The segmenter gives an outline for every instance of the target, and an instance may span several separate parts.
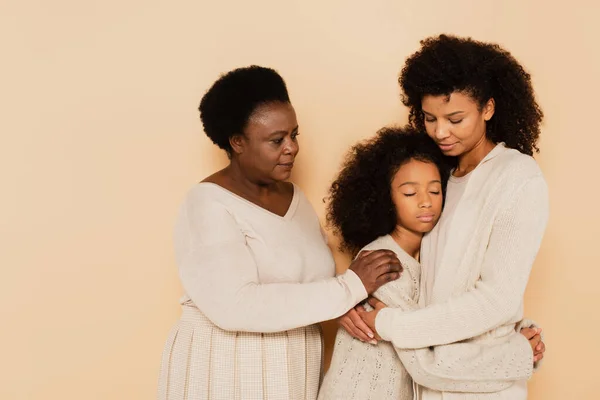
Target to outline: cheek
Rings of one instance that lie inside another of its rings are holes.
[[[258,150],[256,160],[256,164],[266,168],[269,167],[273,167],[278,161],[279,155],[279,151],[272,148],[268,145],[266,145],[259,149]]]
[[[436,196],[432,198],[432,211],[438,215],[442,212],[443,201],[443,197],[440,195],[441,196]]]
[[[455,128],[455,135],[460,138],[467,142],[473,140],[473,141],[478,140],[481,134],[485,132],[485,128],[483,125],[479,125],[476,121],[470,121],[470,122],[459,127]]]
[[[404,221],[410,218],[414,212],[413,209],[414,207],[412,199],[415,197],[406,197],[401,195],[394,198],[394,203],[396,210],[396,214],[399,220]]]
[[[426,132],[429,137],[433,139],[435,139],[435,127],[433,123],[429,123],[425,122],[425,126]]]

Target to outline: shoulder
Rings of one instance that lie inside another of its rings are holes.
[[[493,198],[500,202],[511,202],[515,195],[524,188],[532,185],[537,187],[546,185],[544,177],[540,167],[533,157],[523,154],[516,150],[503,147],[502,145],[489,159],[484,161],[476,170],[480,170],[474,177],[474,182],[481,187],[481,195],[487,198]]]
[[[504,151],[499,152],[499,154],[491,160],[491,163],[499,173],[507,178],[513,178],[526,180],[529,178],[533,178],[538,177],[543,179],[543,174],[536,160],[531,156],[521,153],[514,149],[505,148]]]
[[[213,221],[222,220],[224,217],[231,216],[238,213],[241,208],[240,201],[236,199],[234,194],[230,192],[226,189],[214,183],[202,182],[191,187],[185,195],[181,207],[183,214],[192,220]]]
[[[312,204],[307,197],[301,188],[297,184],[290,182],[285,182],[291,186],[289,186],[293,192],[293,202],[297,202],[300,210],[304,210],[303,213],[309,212],[310,214],[314,214],[315,218],[318,218],[316,211]]]
[[[184,197],[184,203],[191,205],[198,204],[208,206],[222,203],[228,193],[227,189],[222,187],[217,184],[209,182],[202,182],[194,185],[188,190]]]
[[[407,258],[410,258],[400,247],[389,234],[378,237],[378,238],[363,247],[360,251],[375,250],[390,250],[397,254],[401,261]]]

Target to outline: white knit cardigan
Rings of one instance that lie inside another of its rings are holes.
[[[529,377],[533,367],[531,348],[526,340],[515,332],[515,325],[523,318],[523,296],[533,262],[539,249],[548,218],[548,196],[546,183],[536,162],[530,157],[499,144],[484,159],[472,173],[462,198],[457,206],[440,264],[435,267],[431,264],[436,257],[430,238],[437,233],[437,227],[422,241],[421,260],[425,274],[436,272],[432,293],[426,293],[427,276],[422,276],[419,304],[425,308],[407,312],[391,308],[381,309],[376,319],[376,330],[383,339],[391,341],[400,352],[408,352],[400,359],[417,384],[429,387],[418,389],[421,399],[495,399],[518,400],[527,398],[513,387],[514,382]],[[477,384],[484,368],[498,378]],[[463,367],[464,384],[456,381],[456,369]],[[444,371],[453,371],[453,381],[445,381]],[[520,344],[522,351],[505,351],[516,344]],[[463,392],[491,392],[470,395]]]

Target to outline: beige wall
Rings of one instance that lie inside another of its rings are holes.
[[[537,93],[547,115],[539,159],[551,188],[552,218],[526,294],[527,313],[544,325],[548,349],[545,367],[531,380],[531,400],[594,399],[595,364],[600,356],[596,330],[600,328],[597,292],[600,260],[597,253],[600,219],[598,208],[598,102],[600,61],[597,48],[599,6],[576,1],[554,5],[547,1],[263,1],[241,2],[109,0],[103,2],[3,0],[0,6],[0,175],[0,344],[0,399],[70,400],[153,399],[163,341],[178,316],[179,285],[171,245],[171,230],[176,210],[185,190],[226,161],[202,134],[196,108],[202,93],[220,72],[253,63],[276,67],[286,79],[302,126],[301,151],[294,176],[322,216],[324,194],[346,148],[385,124],[404,121],[407,113],[400,105],[396,78],[406,56],[417,48],[419,39],[435,33],[449,32],[503,43],[533,74]]]

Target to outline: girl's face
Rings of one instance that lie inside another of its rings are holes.
[[[449,96],[443,95],[439,96],[425,95],[422,100],[422,108],[424,116],[424,123],[427,133],[438,145],[444,154],[448,156],[460,156],[465,154],[487,141],[486,134],[486,122],[490,120],[494,113],[494,102],[491,98],[481,109],[471,96],[460,92],[453,92]]]
[[[442,209],[443,198],[441,178],[437,166],[430,162],[425,162],[412,159],[400,167],[392,180],[391,187],[391,192],[397,215],[397,225],[409,231],[423,234],[431,231],[439,219]]]

